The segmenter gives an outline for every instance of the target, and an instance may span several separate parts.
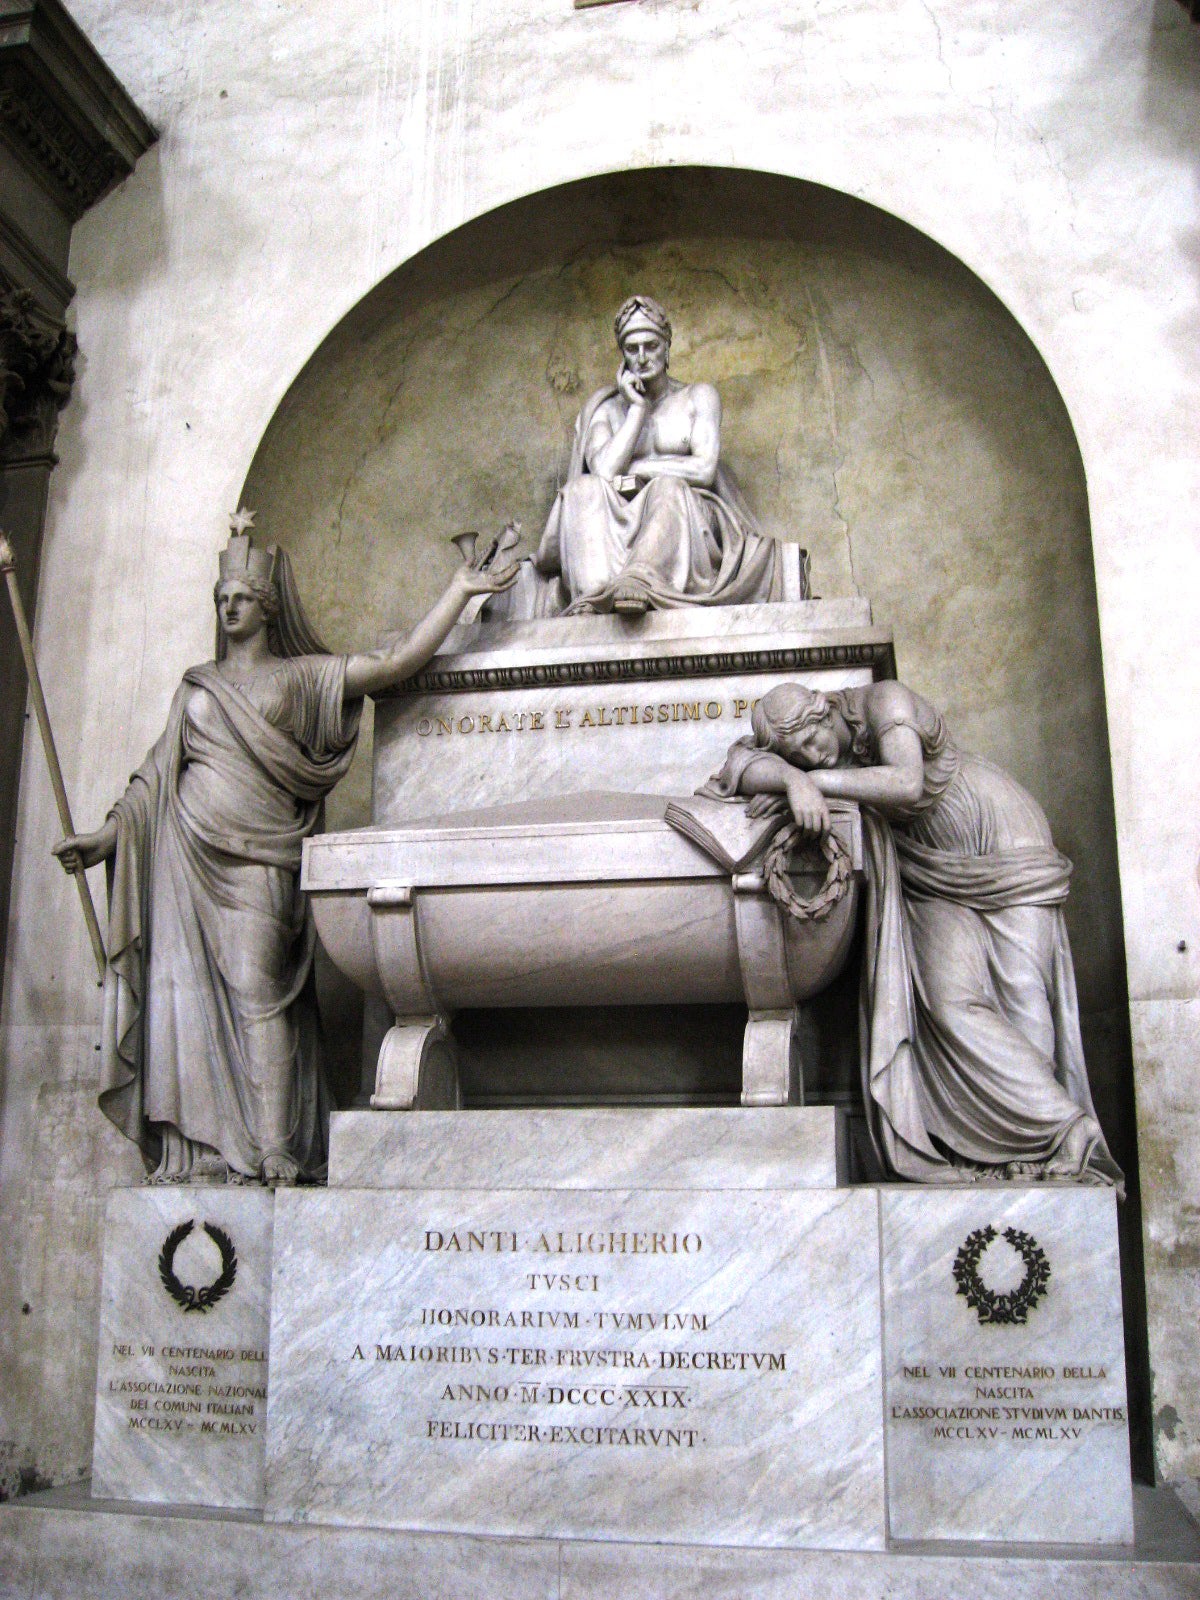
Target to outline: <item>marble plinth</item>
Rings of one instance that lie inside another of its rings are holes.
[[[106,1212],[92,1486],[98,1496],[172,1504],[254,1508],[262,1505],[266,1417],[269,1296],[274,1201],[270,1192],[252,1188],[187,1186],[119,1190],[111,1194]]]
[[[378,828],[505,802],[518,795],[530,800],[606,789],[661,794],[690,793],[719,766],[730,743],[750,730],[749,708],[774,684],[789,680],[832,691],[895,674],[890,632],[872,626],[867,602],[839,600],[661,611],[635,619],[601,616],[461,627],[404,692],[377,701],[372,819]]]
[[[870,1191],[342,1191],[280,1193],[276,1200],[266,1514],[272,1519],[475,1532],[742,1545],[879,1548],[884,1537],[877,1207]]]
[[[388,1114],[369,1110],[333,1113],[330,1132],[329,1183],[334,1188],[415,1189],[435,1187],[476,1188],[617,1189],[642,1186],[658,1189],[798,1189],[835,1187],[844,1177],[847,1156],[843,1116],[831,1106],[763,1108],[588,1108]]]
[[[1135,1491],[1136,1541],[1133,1547],[1019,1547],[966,1545],[881,1552],[774,1550],[479,1538],[364,1528],[321,1529],[192,1511],[155,1513],[93,1500],[78,1491],[49,1491],[0,1507],[0,1598],[7,1600],[202,1600],[280,1600],[281,1594],[332,1595],[344,1600],[607,1600],[619,1595],[651,1600],[861,1600],[1044,1600],[1192,1600],[1200,1590],[1200,1534],[1168,1489]]]
[[[892,1537],[914,1539],[994,1539],[1096,1543],[1129,1541],[1133,1536],[1123,1330],[1114,1194],[1101,1189],[981,1187],[946,1191],[899,1189],[881,1191],[889,1524]]]

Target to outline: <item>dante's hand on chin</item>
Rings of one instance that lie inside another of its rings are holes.
[[[635,376],[627,367],[622,366],[618,373],[617,380],[617,387],[620,394],[630,406],[643,406],[645,402],[644,388],[640,379]]]

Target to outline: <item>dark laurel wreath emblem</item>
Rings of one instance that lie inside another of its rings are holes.
[[[221,1270],[217,1278],[210,1284],[198,1287],[183,1283],[174,1272],[174,1257],[179,1246],[193,1230],[195,1220],[188,1220],[172,1229],[164,1243],[158,1259],[159,1275],[166,1291],[186,1312],[205,1312],[218,1302],[234,1284],[237,1271],[237,1258],[233,1243],[227,1233],[215,1225],[205,1222],[204,1229],[220,1251]]]
[[[958,1293],[965,1296],[969,1306],[975,1309],[981,1324],[1023,1324],[1046,1292],[1051,1273],[1047,1257],[1031,1235],[1012,1227],[1004,1229],[1003,1237],[1022,1257],[1025,1269],[1022,1281],[1012,1292],[998,1294],[989,1289],[983,1281],[979,1271],[980,1261],[987,1248],[998,1235],[994,1226],[989,1225],[971,1233],[958,1251],[952,1269]]]

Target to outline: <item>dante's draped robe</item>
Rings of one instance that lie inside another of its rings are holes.
[[[654,609],[705,604],[747,604],[783,598],[776,542],[760,531],[731,474],[719,465],[712,489],[695,487],[678,478],[656,477],[627,499],[612,483],[588,472],[584,453],[587,437],[598,408],[618,392],[611,386],[595,393],[577,419],[567,480],[551,508],[534,566],[541,575],[562,574],[530,607],[539,614],[579,610],[611,611],[618,587],[634,585],[644,591]]]
[[[889,819],[863,806],[867,874],[860,1031],[864,1100],[873,1141],[889,1172],[926,1184],[1003,1171],[1013,1162],[1044,1170],[1081,1116],[1094,1116],[1080,1034],[1074,970],[1062,911],[1072,864],[1054,848],[1045,816],[1029,793],[999,767],[954,747],[940,713],[914,695],[924,758],[923,796],[905,817]],[[877,739],[886,729],[869,727],[851,690],[829,695],[855,733],[855,763],[879,764]],[[731,748],[725,766],[703,791],[725,799],[737,794],[740,775],[762,751],[748,739]],[[1086,1164],[1095,1176],[1119,1184],[1121,1174],[1101,1140],[1088,1151]]]
[[[153,1163],[166,1151],[165,1176],[186,1177],[193,1157],[188,1141],[214,1149],[235,1172],[257,1176],[265,1154],[284,1152],[311,1175],[324,1165],[327,1110],[318,1050],[312,971],[315,931],[298,884],[302,842],[319,825],[324,797],[348,769],[357,735],[359,704],[344,705],[345,657],[307,656],[281,660],[270,674],[239,687],[210,663],[188,670],[174,698],[166,729],[112,810],[119,838],[110,871],[109,965],[106,980],[100,1105]],[[285,1082],[287,1137],[268,1135],[267,1105]]]

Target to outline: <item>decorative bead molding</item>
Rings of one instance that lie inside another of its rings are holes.
[[[406,682],[400,692],[462,693],[485,690],[654,681],[667,679],[794,670],[807,671],[837,667],[870,667],[878,678],[895,676],[894,650],[890,643],[881,641],[854,644],[808,645],[768,649],[654,656],[638,659],[618,659],[572,662],[527,663],[515,666],[424,670]]]

